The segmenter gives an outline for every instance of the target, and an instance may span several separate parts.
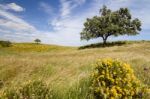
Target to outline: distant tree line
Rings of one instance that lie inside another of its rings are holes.
[[[0,42],[0,46],[5,47],[9,47],[13,44],[9,41],[3,41],[1,40]]]
[[[12,42],[8,41],[0,40],[0,46],[3,47],[8,47],[12,46]],[[41,42],[41,40],[39,39],[35,39],[34,41],[36,44],[40,44]]]

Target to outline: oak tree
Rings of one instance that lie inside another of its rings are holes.
[[[92,18],[87,18],[86,22],[84,24],[84,28],[82,32],[80,33],[81,35],[81,40],[87,40],[87,41],[94,38],[99,38],[100,36],[103,40],[103,44],[105,45],[107,40],[109,36],[113,36],[126,35],[134,35],[139,34],[139,31],[141,31],[141,22],[138,18],[132,19],[132,17],[130,11],[129,12],[128,8],[120,8],[120,9],[116,11],[111,11],[113,10],[109,9],[105,6],[104,5],[102,9],[100,9],[100,16],[95,16]]]
[[[38,44],[42,42],[41,41],[40,39],[35,39],[34,42]]]

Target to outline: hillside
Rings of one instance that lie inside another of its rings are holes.
[[[57,46],[53,45],[44,45],[26,44],[28,43],[22,44],[15,44],[11,47],[5,48],[0,48],[0,79],[4,84],[1,89],[1,90],[6,87],[10,87],[19,85],[26,81],[40,79],[44,81],[48,84],[52,84],[54,88],[58,88],[58,90],[64,90],[59,92],[62,94],[66,93],[69,88],[77,88],[72,86],[77,86],[81,80],[87,78],[89,75],[92,69],[91,64],[97,60],[99,58],[113,58],[121,60],[130,64],[131,64],[135,72],[135,74],[142,82],[150,87],[150,42],[134,42],[129,44],[125,44],[121,46],[115,46],[102,48],[102,47],[98,48],[94,48],[86,49],[79,50],[78,48]]]

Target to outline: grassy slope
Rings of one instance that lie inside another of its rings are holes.
[[[46,45],[24,44],[13,44],[15,45],[9,48],[0,48],[0,80],[4,81],[5,86],[11,86],[22,83],[23,82],[29,80],[37,79],[41,79],[48,83],[53,84],[59,89],[62,90],[69,88],[68,86],[71,86],[79,82],[82,78],[87,77],[92,68],[90,64],[92,64],[96,59],[101,58],[108,58],[106,57],[116,58],[124,61],[131,64],[136,74],[142,82],[150,86],[150,42],[135,42],[137,43],[127,44],[122,46],[118,46],[102,48],[98,48],[79,50],[76,48],[67,47],[53,46]],[[148,69],[149,70],[144,70],[144,68]]]

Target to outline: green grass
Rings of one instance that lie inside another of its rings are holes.
[[[1,82],[3,82],[2,86],[0,90],[2,91],[3,89],[21,85],[23,83],[29,80],[36,80],[40,79],[48,84],[52,85],[55,90],[58,97],[56,99],[68,99],[86,99],[86,97],[91,97],[93,96],[89,96],[89,80],[87,79],[93,67],[90,65],[93,63],[99,58],[113,58],[121,60],[130,64],[134,70],[135,71],[135,75],[141,80],[143,84],[148,85],[150,88],[150,42],[144,41],[140,41],[142,42],[132,42],[118,46],[111,46],[103,48],[101,47],[88,49],[88,48],[80,50],[78,48],[74,47],[69,47],[50,45],[23,43],[17,44],[13,44],[13,46],[5,48],[0,47],[0,78]]]

